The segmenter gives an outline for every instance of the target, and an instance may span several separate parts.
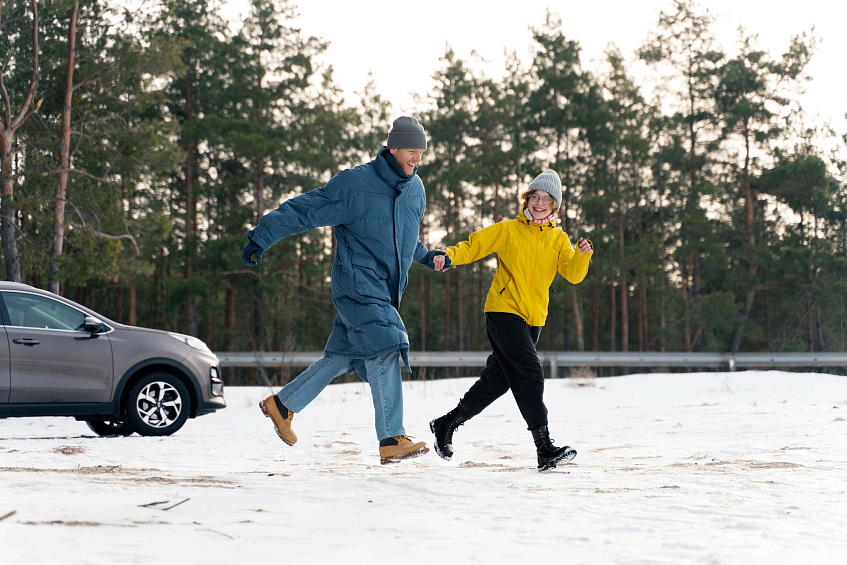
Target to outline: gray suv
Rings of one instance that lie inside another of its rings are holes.
[[[71,416],[86,422],[98,435],[128,435],[134,432],[147,436],[167,436],[180,429],[188,418],[210,413],[226,407],[218,359],[202,340],[186,335],[118,324],[64,297],[20,283],[0,282],[0,418],[20,416]]]

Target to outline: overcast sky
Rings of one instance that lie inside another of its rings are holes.
[[[295,23],[306,34],[331,42],[321,61],[334,67],[335,81],[344,89],[349,103],[354,101],[372,72],[378,92],[392,103],[395,116],[415,110],[411,93],[426,94],[435,86],[431,76],[443,67],[441,59],[448,44],[459,57],[470,63],[472,50],[490,62],[482,68],[489,78],[500,79],[505,68],[505,51],[515,52],[527,63],[532,55],[531,27],[542,28],[548,10],[561,18],[565,37],[578,41],[583,50],[583,65],[590,70],[599,69],[605,48],[613,42],[632,63],[634,50],[643,43],[657,23],[659,10],[671,11],[672,0],[595,0],[591,2],[567,0],[521,0],[517,2],[472,0],[430,0],[426,2],[385,2],[337,0],[301,0],[295,3],[300,14]],[[716,19],[715,32],[725,50],[734,50],[738,26],[743,26],[749,34],[758,34],[760,46],[776,58],[786,50],[792,36],[813,30],[821,43],[807,70],[813,78],[801,103],[809,115],[819,115],[843,134],[847,129],[847,83],[843,71],[843,58],[847,51],[846,17],[832,0],[773,0],[768,3],[736,0],[700,0]],[[249,0],[224,0],[232,17],[247,11]]]

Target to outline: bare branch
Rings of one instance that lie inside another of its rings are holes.
[[[118,240],[123,239],[128,239],[132,244],[134,253],[130,258],[134,258],[140,255],[140,250],[136,241],[133,235],[126,233],[128,234],[116,235],[118,236],[103,233],[95,230],[95,233],[99,236],[106,239]]]
[[[10,124],[10,129],[15,130],[32,114],[31,108],[36,94],[39,70],[39,54],[38,31],[38,17],[37,4],[36,0],[31,0],[33,19],[32,41],[33,45],[33,69],[28,88],[22,107],[18,115]],[[39,101],[35,108],[36,111],[41,102]]]
[[[140,255],[140,249],[134,236],[128,233],[119,235],[112,235],[101,232],[97,230],[92,230],[95,234],[106,239],[111,239],[115,240],[126,239],[130,240],[133,248],[133,254],[130,258],[134,258]],[[30,198],[16,203],[14,208],[19,209],[32,202],[54,202],[58,199],[55,197],[46,198],[41,196],[37,198]],[[73,208],[81,223],[84,229],[86,226],[85,218],[79,208],[71,200],[65,200],[66,204]]]
[[[260,274],[257,270],[241,269],[242,270],[223,271],[219,274],[225,275],[229,275],[248,274],[253,276],[257,279],[261,279]]]
[[[72,168],[67,172],[79,174],[90,178],[99,182],[106,183],[114,183],[114,181],[104,178],[98,177],[92,174],[82,170]]]
[[[35,105],[30,108],[22,118],[20,123],[24,122],[31,117],[34,113],[38,111],[43,101],[42,97]]]
[[[10,128],[11,120],[11,106],[8,94],[3,77],[4,72],[5,68],[0,68],[0,92],[1,90],[5,103],[6,109],[5,124],[5,128]],[[0,124],[0,133],[4,132],[4,128],[3,124]],[[0,8],[1,8],[5,0],[0,0]],[[2,24],[2,20],[0,18],[0,24]]]
[[[6,110],[5,121],[5,128],[11,130],[11,117],[12,115],[11,104],[7,90],[3,79],[3,75],[4,74],[0,73],[0,89],[4,98]]]
[[[88,79],[74,85],[71,90],[74,92],[79,89],[92,84],[101,82],[101,77],[98,76],[91,79]]]
[[[18,511],[14,510],[10,512],[1,517],[0,516],[0,521],[5,520],[5,519],[10,517],[17,513],[17,512]],[[2,4],[2,0],[0,0],[0,4]]]
[[[163,511],[167,511],[188,501],[191,498],[187,498],[183,500],[168,507],[164,508],[162,508]]]
[[[28,198],[14,203],[14,209],[17,210],[23,209],[27,205],[34,202],[56,202],[58,197],[38,197]],[[79,208],[69,200],[65,200],[66,204],[73,208],[79,217],[83,227],[85,227],[85,221]]]

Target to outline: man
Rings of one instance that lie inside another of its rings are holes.
[[[426,202],[423,183],[415,172],[427,145],[425,132],[414,117],[402,116],[394,121],[386,143],[373,161],[338,173],[326,185],[286,201],[263,217],[255,228],[246,232],[249,240],[242,253],[244,264],[255,266],[266,250],[283,238],[322,226],[335,226],[337,245],[331,276],[333,301],[338,313],[322,357],[276,394],[259,403],[262,412],[273,421],[278,435],[289,446],[298,440],[292,429],[293,415],[301,411],[337,376],[354,372],[370,386],[375,413],[375,424],[382,464],[428,453],[426,443],[413,441],[404,434],[401,362],[409,369],[407,332],[399,313],[400,301],[408,282],[408,272],[413,260],[433,268],[432,257],[443,252],[428,251],[418,236]]]

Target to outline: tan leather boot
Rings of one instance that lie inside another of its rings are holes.
[[[380,442],[380,448],[381,464],[394,463],[404,459],[417,457],[426,454],[429,450],[426,446],[426,442],[414,442],[407,436],[402,435],[385,439]]]
[[[294,413],[283,406],[276,395],[272,395],[260,402],[259,406],[263,414],[267,417],[271,419],[274,424],[277,434],[286,444],[292,446],[296,443],[298,439],[291,426]],[[283,416],[282,411],[286,414]]]

